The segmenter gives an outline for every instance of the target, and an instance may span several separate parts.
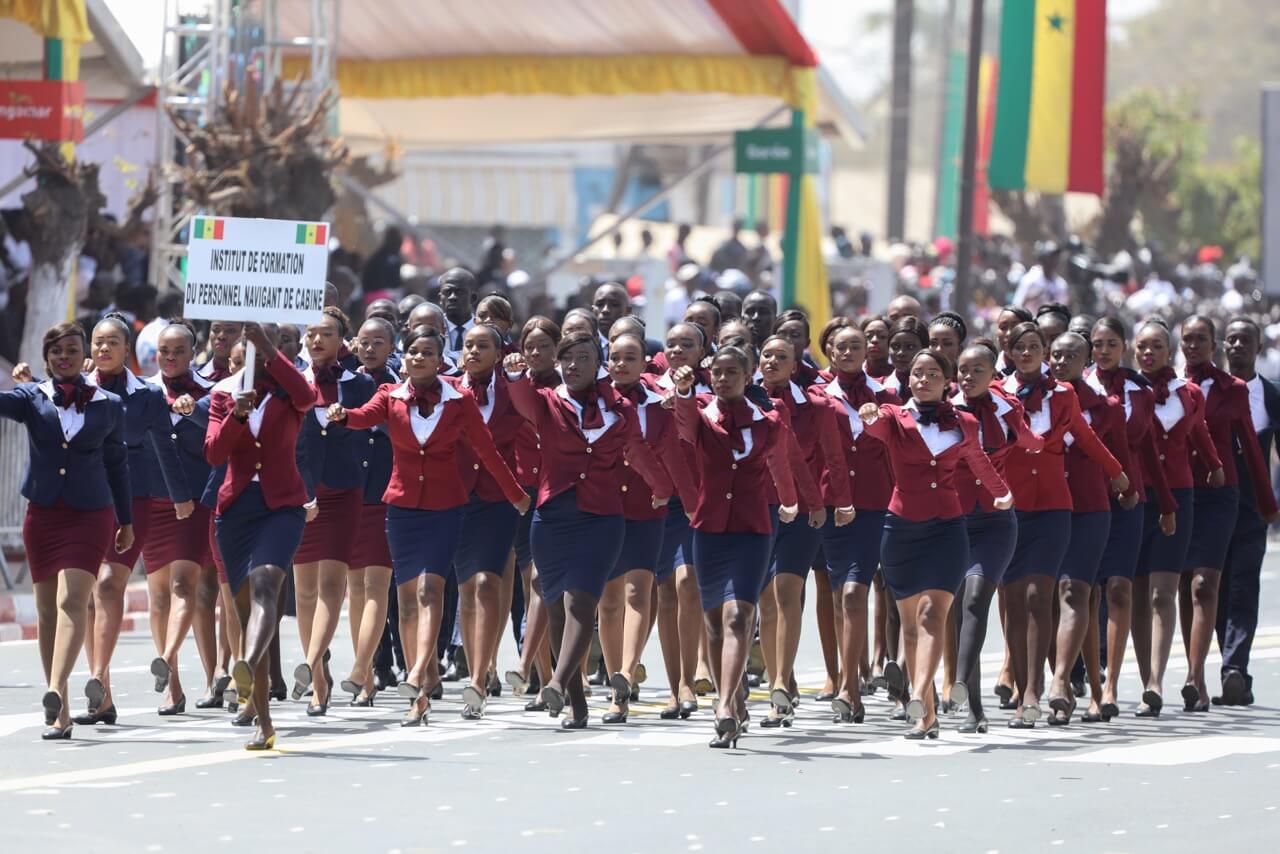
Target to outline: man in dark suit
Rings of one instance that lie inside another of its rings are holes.
[[[1216,632],[1222,656],[1222,694],[1212,699],[1217,705],[1249,705],[1253,704],[1252,677],[1248,671],[1249,658],[1258,620],[1261,569],[1266,550],[1269,520],[1260,517],[1248,473],[1237,441],[1235,451],[1240,479],[1240,510],[1221,579]],[[1261,330],[1252,319],[1238,317],[1228,323],[1225,333],[1225,347],[1230,373],[1248,383],[1252,419],[1264,457],[1269,467],[1276,428],[1280,425],[1280,386],[1257,375],[1255,366],[1261,347]]]

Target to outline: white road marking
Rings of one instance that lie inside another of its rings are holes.
[[[1081,762],[1088,763],[1168,766],[1201,763],[1237,754],[1257,754],[1280,751],[1280,739],[1238,736],[1176,737],[1147,744],[1111,747],[1085,753],[1048,758],[1049,762]]]

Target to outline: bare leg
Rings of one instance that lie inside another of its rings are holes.
[[[1151,604],[1152,596],[1151,575],[1135,575],[1132,581],[1132,614],[1131,629],[1134,651],[1139,670],[1140,679],[1144,687],[1150,683],[1150,664],[1152,657],[1152,627],[1153,617]]]
[[[378,648],[386,621],[389,587],[393,572],[391,567],[371,566],[350,575],[353,596],[349,608],[354,611],[356,607],[355,588],[362,588],[362,593],[359,597],[363,602],[363,615],[352,623],[358,623],[360,630],[356,643],[355,661],[351,670],[351,681],[364,687],[366,695],[373,693],[373,660]]]
[[[308,659],[311,646],[311,639],[319,593],[319,563],[297,564],[293,565],[295,600],[298,632],[304,658]]]
[[[506,630],[511,618],[511,610],[516,580],[515,565],[516,558],[514,550],[509,553],[506,564],[499,579],[499,591],[496,616],[492,623],[493,638],[487,671],[497,674],[497,659]]]
[[[1153,572],[1149,577],[1150,581],[1152,622],[1150,672],[1146,685],[1147,689],[1163,695],[1163,680],[1174,636],[1178,632],[1176,600],[1180,573],[1170,572]]]
[[[132,569],[116,563],[104,563],[100,568],[97,584],[92,594],[93,608],[92,640],[90,644],[90,671],[92,676],[100,680],[105,690],[105,697],[99,710],[106,710],[114,706],[111,690],[110,665],[119,636],[123,615],[124,599],[127,582]]]
[[[758,603],[759,631],[762,655],[770,682],[770,687],[786,689],[786,683],[778,684],[778,676],[781,670],[780,659],[782,652],[782,641],[779,630],[780,615],[777,592],[781,575],[772,578],[762,592]]]
[[[626,589],[625,576],[620,576],[607,582],[598,606],[597,620],[601,647],[606,669],[609,674],[621,671],[623,639],[625,615],[624,604]]]
[[[934,678],[942,656],[944,642],[942,636],[953,596],[947,591],[927,590],[900,604],[904,626],[910,621],[915,623],[914,661],[912,678],[913,690],[913,699],[921,701],[924,706],[924,714],[915,725],[916,729],[924,730],[929,728],[937,721],[934,709]]]
[[[755,623],[755,608],[750,603],[734,600],[705,612],[710,650],[713,654],[712,666],[719,702],[718,717],[732,717],[741,720],[746,710],[738,688],[744,673],[751,646],[750,633]]]
[[[146,575],[148,594],[149,624],[157,656],[163,657],[165,648],[171,603],[171,591],[172,585],[170,564],[152,573]]]
[[[164,699],[164,704],[175,703],[185,696],[180,680],[178,661],[179,652],[196,614],[196,594],[200,571],[198,564],[190,561],[176,561],[167,568],[171,579],[173,600],[169,609],[169,624],[165,632],[166,643],[162,655],[169,667],[170,674],[168,687]]]
[[[1089,712],[1095,715],[1099,714],[1103,691],[1101,680],[1099,613],[1101,598],[1101,587],[1093,585],[1090,592],[1088,623],[1083,645],[1083,656],[1091,694]]]
[[[217,628],[217,615],[218,587],[216,570],[212,567],[198,569],[196,583],[192,629],[198,652],[204,669],[206,692],[212,689],[214,682],[226,670],[220,670],[220,653]]]
[[[657,623],[659,640],[671,694],[667,707],[671,711],[677,708],[681,699],[694,699],[691,684],[683,682],[683,673],[681,663],[682,655],[679,624],[679,604],[674,573],[665,579],[657,586]]]
[[[49,663],[48,690],[58,693],[62,701],[61,708],[56,725],[64,729],[71,724],[68,684],[69,677],[83,646],[88,624],[87,606],[94,589],[95,578],[91,572],[75,568],[68,568],[57,573],[56,612],[56,626]]]
[[[1029,643],[1027,634],[1028,630],[1027,599],[1030,579],[1024,578],[1002,586],[1005,597],[1005,622],[1007,651],[1011,658],[1011,674],[1013,678],[1012,684],[1017,695],[1022,701],[1019,705],[1018,717],[1022,707],[1030,697],[1031,688],[1028,684],[1030,665],[1028,658]]]
[[[869,587],[853,581],[844,584],[839,596],[842,614],[841,658],[845,661],[858,661],[866,647],[867,637],[868,605]],[[837,696],[850,704],[856,714],[862,705],[859,680],[852,668],[845,668]]]
[[[792,680],[795,660],[798,652],[803,617],[802,612],[802,601],[805,578],[789,573],[779,573],[775,581],[775,594],[778,610],[777,666],[776,675],[772,681],[772,688],[788,691]],[[856,685],[857,667],[845,668],[853,671]],[[819,588],[818,597],[822,598],[823,594]],[[860,657],[848,660],[859,662]],[[863,629],[864,636],[866,631],[864,618]],[[776,671],[770,666],[770,675]],[[841,621],[835,621],[843,629]],[[825,598],[832,599],[829,592]],[[830,590],[829,581],[826,586]]]
[[[829,578],[825,572],[816,572],[815,577],[816,592],[815,605],[818,632],[827,676],[822,693],[834,693],[840,680],[839,642],[835,619],[835,612]],[[857,660],[845,664],[856,673]]]
[[[598,603],[597,599],[584,591],[571,590],[565,592],[560,601],[553,605],[552,626],[554,632],[559,621],[561,635],[556,669],[550,684],[568,695],[575,720],[586,716],[588,711],[581,675],[581,661],[590,648],[594,627],[594,619]]]
[[[317,597],[310,640],[307,651],[307,661],[311,668],[313,676],[313,705],[326,705],[329,701],[329,686],[325,678],[318,678],[322,672],[324,654],[328,649],[336,631],[343,600],[346,592],[348,568],[347,564],[339,561],[323,560],[318,563]]]
[[[696,678],[699,647],[705,635],[700,595],[693,568],[689,566],[680,566],[675,569],[675,584],[678,601],[679,654],[681,674],[680,681],[680,700],[696,700],[692,687]],[[684,690],[687,685],[690,693],[685,697]]]
[[[1206,682],[1205,663],[1215,630],[1219,586],[1221,571],[1202,568],[1182,577],[1189,580],[1192,617],[1190,629],[1188,684],[1192,684],[1199,692],[1199,702],[1202,706],[1210,701]]]
[[[1130,629],[1133,589],[1130,579],[1113,577],[1108,580],[1105,591],[1108,604],[1106,684],[1103,693],[1103,702],[1115,704],[1118,699],[1118,684]]]
[[[873,578],[873,588],[875,597],[873,671],[873,678],[881,677],[887,653],[887,622],[889,610],[885,596],[885,588],[881,574],[877,572]]]
[[[1058,584],[1058,597],[1061,604],[1056,642],[1055,666],[1053,670],[1053,680],[1049,693],[1050,698],[1071,698],[1070,673],[1085,643],[1089,627],[1090,604],[1092,585],[1086,582],[1062,578]],[[1096,661],[1096,649],[1094,655]]]
[[[36,605],[37,623],[37,638],[43,673],[46,684],[50,684],[58,615],[58,593],[59,585],[57,576],[33,584]]]
[[[956,673],[958,650],[958,629],[956,619],[956,612],[959,607],[959,600],[953,600],[952,606],[946,615],[943,636],[944,645],[942,662],[943,668],[943,677],[941,693],[943,702],[950,703],[952,687],[957,678]]]
[[[367,588],[365,573],[365,567],[349,569],[347,590],[348,600],[348,615],[353,653],[358,663],[359,659],[359,642],[361,635],[361,625],[366,614]]]
[[[486,692],[488,672],[488,664],[494,656],[494,648],[504,623],[500,605],[502,578],[499,574],[490,572],[479,572],[464,584],[460,592],[463,602],[472,601],[472,647],[467,650],[468,660],[476,663],[471,672],[472,685],[484,696]]]
[[[630,571],[625,575],[624,622],[621,671],[632,684],[636,684],[636,672],[652,629],[652,613],[654,575],[652,571],[640,569]]]

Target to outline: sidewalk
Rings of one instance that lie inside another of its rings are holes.
[[[0,592],[0,643],[24,640],[36,639],[36,612],[35,597],[28,582],[9,592]],[[125,632],[148,627],[148,612],[149,598],[145,578],[129,584],[126,590],[125,609],[121,630]]]

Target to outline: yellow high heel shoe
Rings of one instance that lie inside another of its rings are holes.
[[[265,751],[274,749],[276,740],[276,733],[273,733],[264,739],[256,737],[245,744],[246,751]]]

